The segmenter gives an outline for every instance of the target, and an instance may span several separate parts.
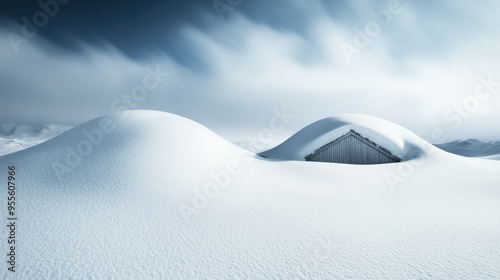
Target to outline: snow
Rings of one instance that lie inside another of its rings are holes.
[[[424,156],[431,145],[408,130],[388,121],[370,116],[350,114],[348,115],[341,115],[320,120],[308,126],[301,130],[284,142],[271,150],[259,154],[270,159],[289,160],[302,160],[317,149],[342,136],[352,130],[369,139],[389,151],[394,155],[403,160],[408,160],[418,158]]]
[[[28,148],[37,145],[63,133],[71,128],[70,126],[54,124],[47,124],[42,126],[17,124],[13,123],[4,123],[0,125],[0,156],[8,154]]]
[[[425,143],[413,134],[383,121],[363,125],[362,133],[374,134],[376,126],[382,129],[392,127],[378,136],[395,153],[419,152],[419,157],[401,163],[363,166],[297,161],[277,161],[263,159],[228,142],[197,123],[175,115],[151,111],[129,111],[90,121],[46,142],[23,151],[0,157],[1,170],[14,163],[17,167],[18,235],[18,271],[13,274],[2,268],[1,279],[471,279],[499,279],[500,273],[500,162],[474,158],[465,158],[434,149],[423,150]],[[289,143],[303,152],[309,149],[309,139],[300,131]],[[61,175],[53,170],[54,163],[74,165]],[[67,156],[78,149],[88,152],[78,160]],[[85,150],[86,142],[92,143],[92,149]],[[351,126],[357,117],[348,117]],[[0,236],[8,236],[4,226]],[[6,213],[2,209],[0,216],[4,221]],[[334,125],[324,128],[327,134]],[[338,117],[327,122],[336,123]]]

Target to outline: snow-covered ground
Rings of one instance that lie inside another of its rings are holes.
[[[362,123],[346,123],[371,127],[370,123],[378,123],[377,136],[390,141],[391,152],[404,152],[406,143],[412,143],[412,150],[423,152],[401,163],[363,166],[299,161],[264,159],[238,148],[197,123],[175,115],[151,111],[132,111],[93,120],[37,146],[12,154],[0,157],[0,168],[16,165],[18,229],[18,266],[15,274],[2,270],[2,279],[500,279],[500,162],[456,156],[432,147],[411,133],[393,134],[396,126],[368,118]],[[309,147],[307,143],[293,142],[300,147]],[[321,127],[322,131],[333,131],[333,127]],[[7,228],[3,227],[1,234],[7,237]],[[0,211],[3,220],[7,211]]]
[[[71,128],[70,126],[53,124],[49,124],[41,126],[26,125],[22,125],[11,123],[0,124],[0,156],[15,152],[37,145],[63,133]]]

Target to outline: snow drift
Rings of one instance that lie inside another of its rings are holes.
[[[35,147],[0,158],[2,171],[12,164],[17,168],[18,264],[16,273],[1,270],[1,279],[315,279],[494,279],[500,276],[500,162],[459,157],[444,152],[424,150],[413,134],[398,130],[389,138],[393,151],[416,151],[417,158],[395,164],[367,166],[324,164],[313,162],[265,160],[238,148],[197,123],[171,114],[149,111],[131,111],[93,120]],[[309,142],[294,141],[295,147],[307,147]],[[4,226],[0,234],[7,237],[7,230]],[[3,221],[7,212],[0,211]]]
[[[430,144],[416,135],[406,129],[385,120],[369,116],[352,114],[350,115],[343,115],[322,119],[302,129],[287,140],[273,149],[260,153],[261,156],[272,159],[289,160],[304,160],[305,157],[324,145],[344,135],[352,130],[358,133],[386,149],[396,156],[404,161],[418,158],[424,156],[430,148]]]

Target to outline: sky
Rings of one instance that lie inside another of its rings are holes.
[[[500,2],[489,0],[479,2],[443,0],[336,1],[262,0],[112,1],[42,0],[38,1],[3,1],[0,5],[0,122],[79,124],[100,116],[127,109],[149,109],[170,112],[192,119],[206,126],[230,141],[239,141],[262,135],[264,130],[274,132],[265,140],[275,144],[307,125],[322,118],[347,113],[366,114],[390,120],[411,130],[432,143],[471,138],[500,140],[500,18],[498,14]],[[282,129],[274,131],[271,121],[284,115],[288,116]]]

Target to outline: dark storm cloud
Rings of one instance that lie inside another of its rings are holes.
[[[96,1],[69,0],[69,4],[60,5],[59,11],[44,28],[39,28],[38,34],[50,41],[69,50],[80,51],[80,41],[92,45],[109,44],[133,59],[143,59],[159,53],[167,53],[177,62],[194,71],[208,72],[210,65],[207,64],[204,46],[190,44],[186,39],[183,27],[188,26],[206,33],[213,33],[214,38],[234,47],[241,47],[236,40],[227,36],[217,36],[217,32],[213,32],[218,26],[230,24],[231,19],[239,13],[254,22],[282,32],[291,32],[309,40],[313,23],[318,11],[324,11],[340,22],[352,22],[358,15],[350,2],[345,0],[329,1],[312,1],[307,3],[295,0],[277,0],[272,2],[264,0],[237,0],[238,5],[232,8],[227,0],[207,0],[165,1],[157,0],[135,1]],[[33,15],[43,9],[37,1],[3,1],[0,5],[0,22],[3,18],[4,26],[10,26],[9,30],[17,34],[21,33],[21,27],[24,23],[22,18],[26,17],[29,21],[33,22]],[[306,64],[309,57],[315,58],[322,53],[311,45],[309,52],[302,55]],[[56,0],[42,0],[43,3],[57,3]]]
[[[122,1],[72,0],[67,4],[61,5],[59,13],[45,26],[39,30],[39,34],[52,41],[64,47],[73,49],[79,46],[75,42],[75,38],[93,44],[105,41],[115,46],[127,55],[134,58],[140,58],[157,50],[168,52],[182,63],[193,68],[202,67],[202,59],[195,54],[198,52],[195,46],[186,45],[183,40],[181,26],[188,25],[204,31],[228,22],[221,22],[220,18],[231,20],[231,14],[241,13],[251,20],[285,32],[293,32],[305,37],[309,36],[311,25],[311,20],[318,8],[324,9],[339,19],[353,20],[346,15],[353,15],[348,1],[318,1],[305,5],[300,1],[288,1],[242,0],[238,6],[228,11],[216,5],[216,1],[206,0],[163,1],[159,0],[133,1]],[[0,6],[0,18],[16,22],[20,25],[24,24],[21,19],[25,17],[31,20],[34,14],[42,9],[37,1],[1,1]],[[309,6],[315,6],[314,9],[303,9]],[[227,1],[221,0],[222,5],[227,5]],[[41,0],[45,3],[52,0]]]
[[[141,1],[103,1],[91,0],[87,1],[77,0],[71,0],[66,5],[61,5],[59,13],[52,19],[48,25],[41,30],[41,34],[46,37],[57,41],[62,40],[64,35],[70,33],[85,40],[106,39],[114,43],[119,43],[125,47],[124,40],[129,37],[140,40],[147,45],[153,43],[159,34],[173,32],[183,23],[197,24],[197,15],[204,9],[211,9],[211,4],[207,1],[198,0],[170,1],[149,0]],[[38,1],[3,1],[0,5],[0,15],[22,24],[21,17],[31,19],[34,13],[42,9]],[[42,0],[41,2],[50,2],[50,0]]]
[[[73,0],[68,3],[60,6],[59,12],[43,28],[39,28],[39,35],[65,48],[78,51],[79,42],[83,41],[90,44],[99,44],[103,42],[111,44],[130,57],[138,59],[160,50],[169,53],[180,62],[193,69],[203,69],[202,59],[196,55],[196,50],[192,47],[183,43],[179,33],[179,27],[187,24],[203,28],[206,19],[203,15],[212,12],[213,7],[210,1],[197,0],[171,1],[148,0],[144,1],[89,1]],[[26,16],[31,22],[34,14],[43,8],[35,1],[3,1],[0,5],[0,16],[4,20],[14,21],[19,24],[16,29],[11,28],[11,32],[21,33],[22,18]],[[46,3],[51,1],[42,0]]]

